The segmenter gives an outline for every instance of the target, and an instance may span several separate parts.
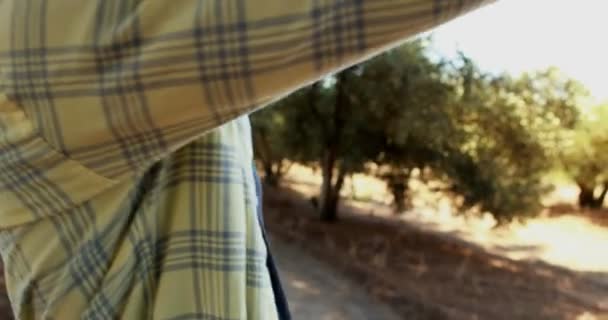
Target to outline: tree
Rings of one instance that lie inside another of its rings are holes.
[[[543,174],[554,165],[555,152],[564,138],[563,132],[577,122],[576,98],[580,91],[579,86],[554,70],[526,75],[516,78],[489,75],[481,72],[471,60],[463,56],[459,60],[434,62],[425,55],[425,40],[417,40],[367,62],[348,69],[296,92],[279,103],[286,106],[273,109],[277,114],[255,125],[262,163],[275,163],[268,172],[274,173],[285,158],[320,168],[323,179],[318,202],[320,217],[326,221],[335,221],[342,187],[347,176],[359,172],[374,174],[384,179],[393,196],[396,210],[402,211],[408,204],[408,182],[413,171],[429,172],[449,185],[448,191],[462,197],[462,208],[476,207],[493,214],[502,222],[537,212],[540,197],[548,188],[543,183]],[[270,145],[283,152],[268,152]]]
[[[365,105],[377,105],[367,117],[367,126],[378,125],[373,131],[383,143],[375,161],[379,170],[378,175],[384,179],[392,193],[398,212],[407,206],[407,182],[414,168],[424,172],[430,170],[438,177],[450,184],[450,191],[463,197],[463,208],[479,206],[482,211],[490,211],[502,222],[537,212],[542,194],[548,190],[542,178],[554,161],[554,149],[561,141],[564,129],[570,128],[577,117],[577,98],[582,91],[579,85],[552,69],[514,79],[504,76],[491,76],[480,71],[471,60],[462,55],[459,61],[432,63],[424,54],[423,46],[419,42],[391,52],[364,65],[361,77],[359,92],[367,93]]]
[[[285,113],[288,108],[284,106],[290,102],[286,100],[281,100],[270,107],[256,112],[251,118],[253,134],[254,150],[255,157],[264,172],[264,183],[276,187],[287,172],[291,165],[289,158],[293,157],[294,150],[293,146],[289,145],[284,136],[290,133]]]
[[[424,54],[424,43],[420,39],[363,64],[353,67],[308,88],[299,96],[306,96],[307,108],[294,113],[294,128],[299,127],[298,133],[291,135],[295,140],[291,142],[308,151],[311,158],[299,159],[305,162],[319,163],[323,179],[320,194],[319,209],[322,220],[331,221],[336,219],[341,190],[346,176],[359,172],[368,172],[367,163],[389,164],[391,169],[385,178],[394,194],[398,210],[404,207],[408,174],[412,168],[423,165],[425,155],[420,149],[430,149],[422,146],[431,140],[428,134],[429,126],[424,126],[424,122],[441,127],[441,123],[431,110],[439,111],[449,89],[440,80],[440,66],[431,62]],[[424,140],[416,138],[426,136]]]
[[[357,90],[361,95],[359,107],[366,109],[366,143],[377,150],[368,153],[375,156],[371,159],[377,165],[367,171],[385,180],[388,190],[392,193],[396,212],[402,212],[409,204],[408,183],[413,170],[423,168],[436,163],[442,151],[450,145],[458,143],[458,134],[450,115],[449,99],[453,94],[453,88],[442,80],[442,75],[445,71],[443,64],[432,62],[425,54],[425,40],[419,40],[392,51],[363,65]]]
[[[257,113],[253,116],[254,140],[259,150],[256,155],[263,167],[267,177],[280,177],[279,168],[284,168],[285,159],[319,167],[323,178],[319,196],[318,207],[321,219],[325,221],[333,221],[337,219],[337,210],[344,181],[347,175],[361,170],[364,162],[362,153],[357,151],[356,140],[360,133],[352,128],[360,123],[358,109],[351,105],[353,97],[349,93],[348,87],[357,67],[354,67],[304,88],[279,101],[270,111]]]
[[[552,69],[515,78],[504,76],[491,76],[483,73],[465,56],[449,80],[460,88],[455,104],[460,106],[460,112],[455,113],[458,125],[466,134],[463,145],[444,160],[448,177],[455,181],[453,190],[464,197],[464,206],[479,206],[482,211],[489,211],[502,223],[520,217],[529,216],[538,212],[541,196],[550,189],[544,182],[543,176],[556,164],[556,151],[563,140],[563,133],[576,122],[578,98],[585,93],[578,84]]]
[[[567,174],[573,179],[580,189],[578,200],[580,208],[599,208],[603,206],[608,190],[608,147],[608,106],[599,106],[594,108],[584,115],[573,130],[570,133],[569,143],[562,149],[562,163]]]
[[[349,92],[348,88],[357,68],[353,67],[342,72],[337,75],[316,83],[299,91],[289,98],[293,107],[290,113],[292,131],[285,137],[290,144],[299,148],[300,152],[294,155],[294,160],[318,166],[321,170],[322,178],[322,183],[319,196],[319,213],[322,221],[335,221],[341,192],[346,176],[362,169],[364,161],[364,156],[357,142],[357,137],[361,135],[352,128],[360,124],[359,109],[352,105],[354,98]]]

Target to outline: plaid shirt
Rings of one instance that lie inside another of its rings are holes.
[[[87,0],[0,0],[0,237],[0,249],[6,265],[7,285],[16,317],[20,319],[243,319],[269,320],[278,318],[266,260],[267,250],[257,216],[248,113],[314,80],[392,47],[408,37],[481,5],[488,0],[249,0]]]

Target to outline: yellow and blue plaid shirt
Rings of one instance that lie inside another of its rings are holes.
[[[7,287],[17,319],[150,319],[269,320],[278,318],[267,262],[267,248],[258,218],[248,113],[328,73],[350,65],[393,46],[408,37],[481,5],[485,0],[171,0],[0,0],[0,249],[6,265]]]

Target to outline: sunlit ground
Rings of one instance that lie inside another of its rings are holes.
[[[417,194],[413,209],[397,217],[411,223],[422,226],[426,229],[450,233],[485,248],[491,252],[503,255],[513,259],[524,259],[539,260],[576,271],[608,272],[608,255],[605,250],[608,246],[608,228],[596,225],[586,218],[574,214],[565,214],[558,217],[549,217],[545,215],[529,220],[524,224],[514,224],[498,229],[493,228],[496,222],[490,215],[467,218],[461,215],[455,215],[449,200],[427,190],[423,184],[414,183],[412,187]],[[360,208],[366,214],[396,217],[388,205],[390,198],[387,194],[383,182],[367,176],[358,175],[347,182],[343,191],[345,196],[352,199],[348,204]],[[319,174],[306,167],[294,165],[287,177],[294,189],[305,194],[311,195],[316,193],[321,180]],[[552,202],[559,200],[569,202],[576,198],[576,188],[562,187],[557,189],[548,201]]]

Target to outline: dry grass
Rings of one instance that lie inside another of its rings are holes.
[[[346,272],[353,274],[373,292],[396,306],[404,314],[415,309],[416,319],[431,319],[440,314],[438,318],[463,319],[564,319],[591,320],[604,319],[599,315],[608,313],[608,254],[604,254],[608,241],[608,228],[598,223],[598,214],[582,214],[571,207],[560,206],[561,210],[548,210],[539,217],[522,224],[513,224],[500,229],[493,229],[495,222],[489,215],[470,217],[456,215],[448,199],[431,191],[423,184],[412,184],[417,200],[413,209],[401,215],[395,215],[387,205],[390,200],[381,181],[366,176],[357,176],[345,187],[344,196],[351,199],[342,209],[343,219],[339,224],[321,225],[312,214],[312,208],[305,198],[318,190],[320,177],[308,168],[295,166],[288,177],[290,186],[296,193],[274,190],[267,200],[269,227],[285,236],[299,241],[325,259],[332,260]],[[554,199],[559,199],[559,192],[569,195],[568,189],[558,189]]]
[[[365,175],[355,175],[354,179],[348,181],[342,193],[349,200],[347,205],[360,209],[356,212],[370,215],[402,220],[429,230],[455,234],[460,238],[497,254],[513,259],[539,260],[555,265],[578,271],[608,272],[608,254],[601,254],[608,246],[608,212],[581,212],[568,204],[576,200],[576,188],[571,186],[561,186],[543,202],[554,206],[547,209],[538,217],[522,223],[514,223],[499,229],[494,228],[496,221],[488,214],[468,217],[456,214],[450,199],[430,190],[428,186],[416,181],[411,184],[415,197],[414,208],[400,215],[395,215],[389,205],[391,200],[382,181]],[[289,187],[306,196],[316,194],[321,181],[320,176],[312,170],[303,166],[294,165],[288,176]]]

